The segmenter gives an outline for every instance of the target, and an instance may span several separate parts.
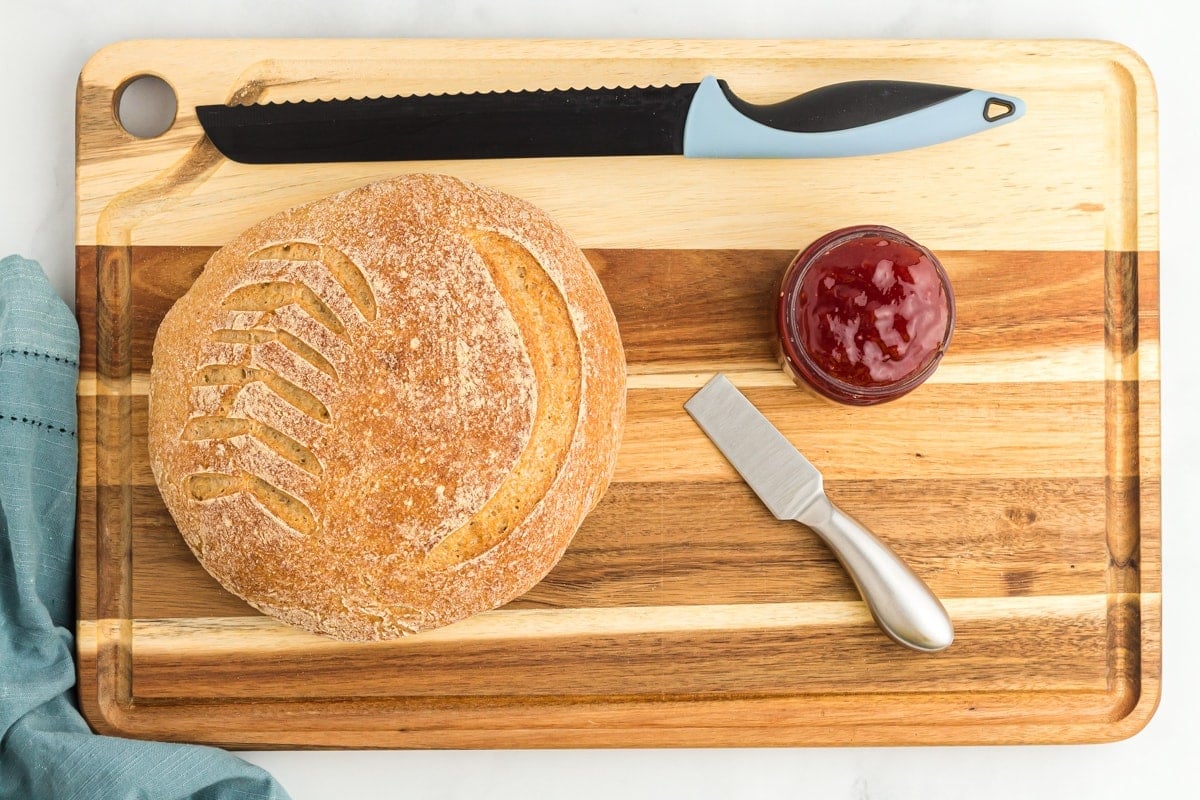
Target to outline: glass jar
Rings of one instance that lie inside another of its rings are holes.
[[[934,254],[899,231],[884,226],[866,225],[839,229],[821,237],[796,256],[787,269],[780,284],[776,318],[780,360],[785,371],[798,384],[813,389],[822,396],[850,405],[871,405],[893,400],[915,389],[935,371],[951,340],[955,319],[953,291],[944,268]]]

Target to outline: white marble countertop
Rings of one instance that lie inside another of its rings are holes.
[[[40,261],[65,299],[73,296],[73,168],[74,94],[77,72],[90,54],[110,42],[131,38],[276,36],[467,37],[862,38],[1094,38],[1120,41],[1141,53],[1156,77],[1160,105],[1164,622],[1163,692],[1159,711],[1143,732],[1124,742],[1104,745],[1033,747],[414,752],[247,752],[244,757],[271,770],[297,800],[328,798],[423,797],[722,798],[736,797],[901,798],[1091,798],[1195,796],[1198,780],[1190,770],[1200,739],[1199,636],[1188,611],[1200,611],[1200,580],[1187,577],[1200,567],[1200,538],[1190,520],[1200,519],[1200,414],[1200,360],[1190,348],[1200,344],[1188,306],[1200,293],[1200,274],[1189,216],[1200,215],[1200,105],[1195,98],[1197,35],[1184,2],[1134,3],[1127,0],[1014,0],[974,3],[963,0],[844,0],[834,3],[608,0],[590,4],[529,0],[450,2],[212,0],[196,3],[0,0],[0,255],[16,252]]]

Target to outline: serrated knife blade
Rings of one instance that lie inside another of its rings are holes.
[[[925,583],[886,545],[866,528],[831,502],[825,493],[821,474],[723,374],[718,374],[684,404],[687,411],[777,519],[801,521],[819,535],[833,551],[855,583],[879,627],[898,643],[922,652],[936,652],[949,646],[954,638],[953,625],[944,607]]]
[[[825,157],[874,154],[921,147],[976,133],[1020,118],[1024,103],[1010,96],[939,84],[877,80],[854,81],[821,87],[775,104],[755,105],[736,96],[725,82],[710,76],[698,82],[669,86],[560,89],[421,95],[234,105],[218,104],[196,106],[196,114],[208,138],[229,159],[244,163],[295,163],[588,156],[682,155],[693,157]]]

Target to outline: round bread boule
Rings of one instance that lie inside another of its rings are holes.
[[[215,253],[193,285],[166,315],[156,335],[150,385],[149,447],[154,477],[180,532],[205,569],[230,591],[277,620],[345,640],[381,640],[439,626],[503,604],[527,591],[550,571],[611,480],[624,421],[625,366],[617,325],[601,285],[582,252],[545,213],[521,199],[445,176],[413,175],[363,186],[273,216],[246,231]]]

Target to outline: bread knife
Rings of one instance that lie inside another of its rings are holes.
[[[937,84],[884,80],[861,80],[825,86],[774,104],[756,105],[737,97],[723,80],[710,76],[697,83],[655,87],[560,89],[400,96],[231,105],[200,105],[195,112],[209,140],[230,160],[253,164],[591,156],[678,155],[702,158],[811,158],[869,155],[922,147],[974,134],[1021,118],[1025,109],[1022,100],[1008,95]]]
[[[895,641],[916,651],[935,652],[950,646],[955,635],[947,611],[926,584],[884,543],[827,498],[821,473],[787,440],[724,375],[718,374],[684,404],[687,411],[777,519],[801,521],[819,535],[830,547],[856,585],[878,626]]]

